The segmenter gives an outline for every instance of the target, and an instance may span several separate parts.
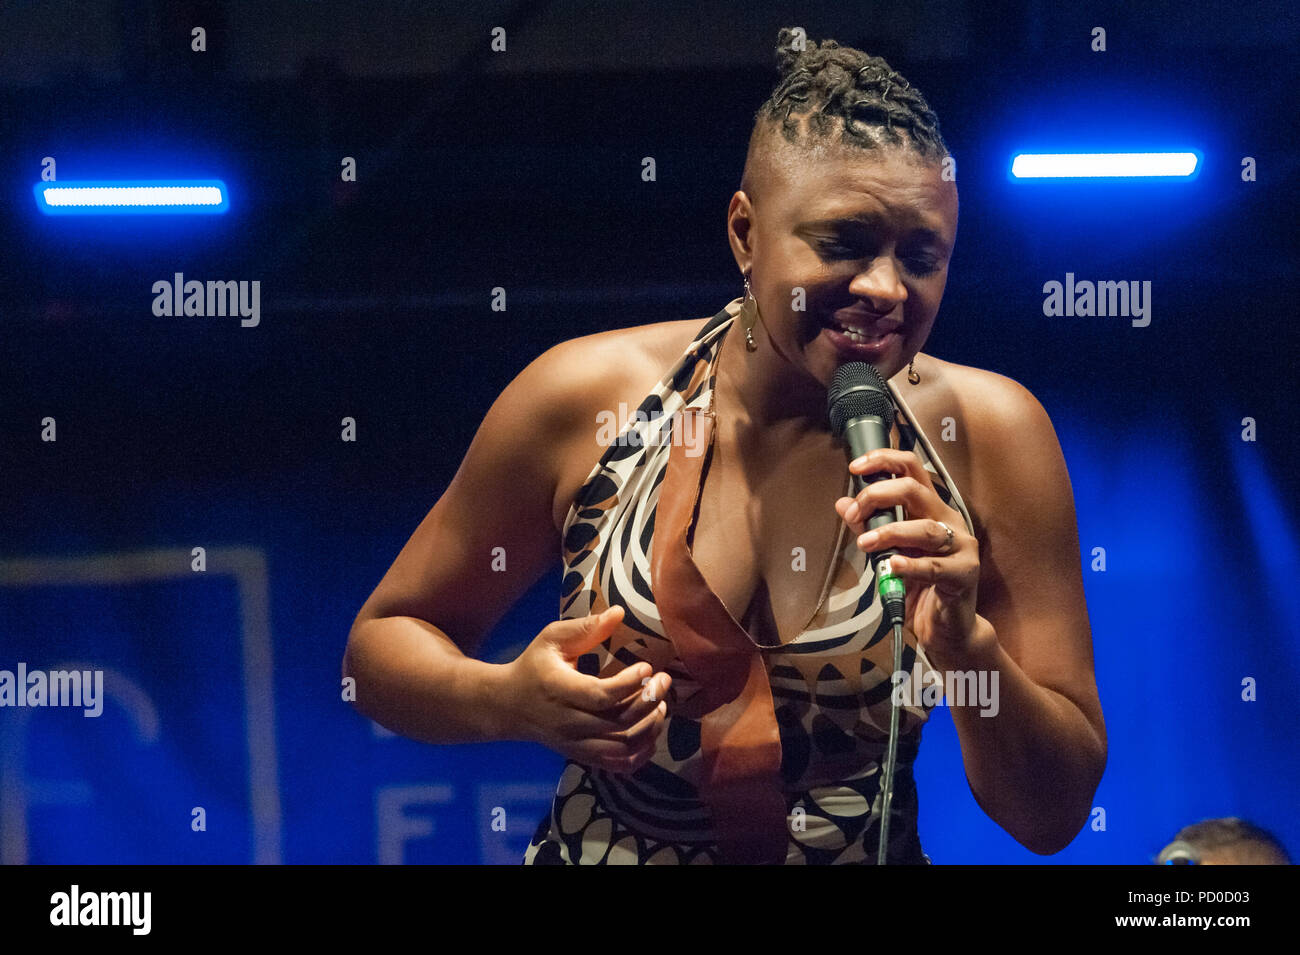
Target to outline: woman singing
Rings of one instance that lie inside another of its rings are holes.
[[[1085,824],[1106,760],[1105,730],[1095,681],[1071,485],[1053,425],[1035,397],[1012,379],[921,353],[943,300],[959,205],[937,120],[920,94],[882,60],[829,41],[795,52],[787,29],[778,38],[779,83],[756,117],[741,183],[727,210],[727,234],[746,292],[709,318],[613,330],[560,343],[527,366],[491,406],[456,475],[357,615],[343,662],[361,712],[397,733],[432,743],[498,740],[535,741],[567,757],[553,803],[526,852],[525,863],[875,863],[882,818],[881,779],[894,685],[892,639],[867,553],[892,548],[908,592],[902,669],[915,687],[981,674],[997,705],[952,705],[967,782],[981,808],[1019,842],[1040,855],[1062,850]],[[896,411],[891,447],[850,462],[827,420],[827,388],[838,365],[867,361],[885,378]],[[498,619],[559,556],[564,559],[559,614],[512,663],[492,666],[473,657]],[[903,693],[887,862],[924,863],[912,766],[932,701]],[[613,441],[597,424],[621,405],[640,410]],[[905,519],[864,535],[869,516],[901,505]],[[852,474],[879,477],[854,497]],[[504,548],[507,571],[491,570],[493,549]]]

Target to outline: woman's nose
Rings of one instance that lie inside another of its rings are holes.
[[[849,291],[870,303],[872,310],[882,315],[892,311],[895,306],[907,299],[907,291],[900,274],[891,256],[878,256],[861,272],[851,281]]]

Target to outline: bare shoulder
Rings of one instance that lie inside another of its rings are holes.
[[[597,439],[603,410],[617,413],[621,403],[634,409],[672,367],[707,319],[690,319],[614,329],[561,341],[529,364],[508,389],[526,398],[535,420],[540,419],[546,439],[561,452],[555,456],[553,519],[558,529],[566,518],[569,505],[604,452]]]
[[[1050,417],[1038,399],[1016,379],[988,370],[946,361],[930,356],[918,356],[915,369],[923,377],[919,395],[910,401],[928,434],[946,436],[936,445],[970,510],[981,536],[991,521],[1009,513],[1008,503],[1023,495],[1069,499],[1070,489],[1061,449]]]
[[[467,654],[472,654],[498,619],[555,560],[560,542],[559,533],[573,497],[604,451],[599,445],[596,413],[643,389],[650,390],[671,362],[671,348],[697,323],[687,322],[618,330],[562,342],[529,363],[498,396],[487,411],[451,482],[429,511],[358,614],[357,620],[400,615],[435,622]],[[482,573],[484,554],[510,554],[499,573]]]
[[[680,356],[701,324],[693,319],[657,323],[610,330],[565,340],[549,348],[523,370],[510,387],[529,393],[537,411],[560,424],[580,426],[581,422],[594,422],[596,412],[616,408],[620,401],[627,402],[634,394],[636,403],[649,392]]]
[[[962,419],[973,432],[977,429],[984,438],[991,438],[1009,426],[1024,427],[1027,418],[1034,418],[1040,424],[1047,420],[1047,415],[1038,399],[1021,383],[1007,376],[988,370],[947,361],[926,355],[926,365],[935,377],[935,391],[960,409]]]

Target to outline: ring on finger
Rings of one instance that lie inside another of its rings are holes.
[[[943,528],[946,533],[946,537],[944,541],[940,546],[942,553],[948,553],[951,551],[954,538],[954,532],[952,528],[943,521],[936,521]]]

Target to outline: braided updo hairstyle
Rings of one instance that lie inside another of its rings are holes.
[[[798,33],[786,27],[778,33],[776,61],[781,78],[767,100],[757,110],[746,163],[746,181],[755,178],[750,168],[768,157],[776,131],[787,144],[809,148],[840,143],[874,151],[885,146],[905,146],[925,160],[939,160],[949,155],[935,115],[923,97],[905,78],[893,70],[885,60],[839,44],[835,40],[806,41],[803,51],[790,48]]]

